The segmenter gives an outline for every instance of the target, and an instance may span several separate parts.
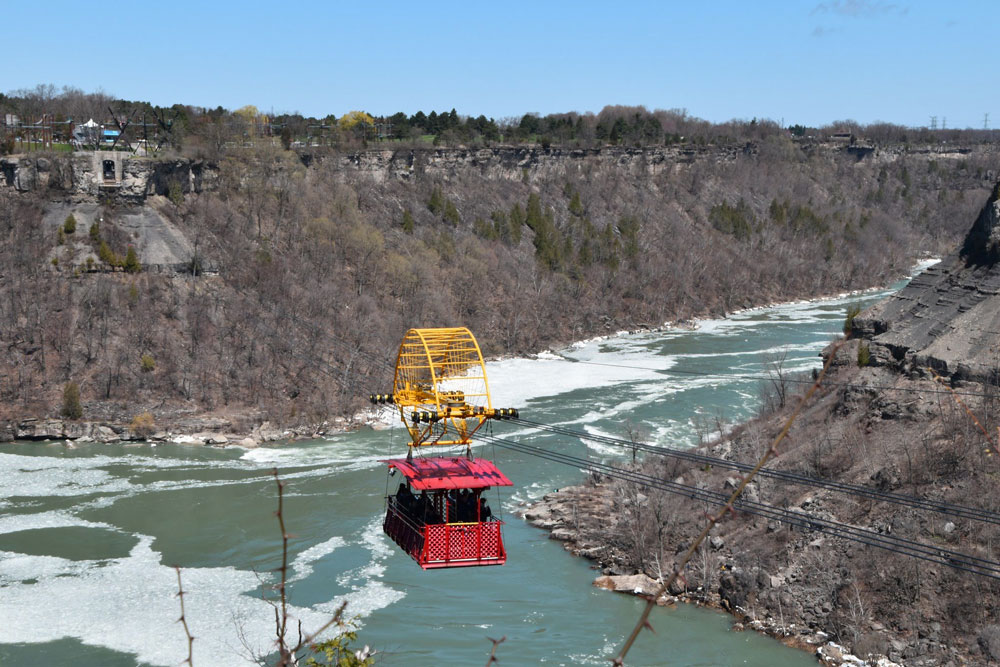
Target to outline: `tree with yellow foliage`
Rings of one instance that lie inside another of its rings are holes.
[[[258,108],[253,105],[246,105],[234,111],[233,115],[239,120],[243,130],[246,135],[251,137],[255,136],[256,122],[260,114]]]
[[[374,120],[372,116],[362,111],[350,111],[339,120],[339,125],[341,129],[350,130],[355,128],[360,125],[370,127],[374,127]]]
[[[353,136],[356,140],[363,141],[373,134],[375,126],[373,117],[362,111],[349,111],[338,122],[339,128],[344,135]]]

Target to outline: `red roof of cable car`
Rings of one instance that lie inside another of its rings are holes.
[[[431,457],[410,459],[390,459],[385,461],[390,467],[398,469],[409,481],[414,489],[421,490],[452,489],[478,489],[496,486],[513,486],[512,482],[490,461],[483,459],[472,460],[462,457]]]

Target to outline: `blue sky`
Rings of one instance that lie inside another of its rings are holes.
[[[263,110],[321,116],[360,108],[374,114],[457,109],[461,115],[519,116],[526,112],[598,111],[607,104],[644,105],[648,108],[680,108],[707,120],[769,118],[787,124],[821,125],[848,118],[864,123],[880,120],[925,127],[933,114],[950,127],[983,127],[985,113],[990,113],[990,127],[1000,127],[1000,87],[997,80],[996,26],[1000,25],[1000,3],[989,1],[918,2],[866,0],[663,2],[474,2],[226,2],[175,0],[168,3],[104,3],[87,12],[79,2],[46,2],[44,13],[33,2],[2,2],[8,63],[0,74],[0,90],[5,92],[46,83],[103,91],[128,99],[234,109],[250,103]]]

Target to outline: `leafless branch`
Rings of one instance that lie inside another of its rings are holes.
[[[182,625],[184,629],[188,644],[188,655],[182,664],[187,663],[189,667],[193,667],[193,644],[194,638],[190,632],[186,619],[184,600],[185,591],[183,590],[181,578],[180,566],[173,566],[177,574],[178,586],[178,591],[177,596],[180,601],[181,614],[178,620]]]
[[[290,536],[286,529],[283,514],[283,495],[284,483],[280,480],[277,467],[272,472],[277,485],[278,497],[278,508],[276,512],[282,537],[282,558],[281,565],[276,569],[280,574],[280,581],[277,587],[280,594],[280,603],[274,607],[276,628],[276,640],[279,656],[276,667],[288,667],[297,664],[297,654],[312,643],[315,638],[333,625],[341,625],[347,602],[342,603],[331,618],[318,629],[307,635],[303,635],[300,621],[298,631],[299,640],[294,646],[289,646],[285,636],[289,618],[287,602],[288,543]]]
[[[495,639],[488,637],[486,638],[492,642],[492,646],[490,654],[487,662],[485,667],[488,667],[492,664],[500,662],[496,657],[496,653],[498,646],[506,640],[506,636],[504,635],[499,639]]]

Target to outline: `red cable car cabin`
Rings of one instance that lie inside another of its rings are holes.
[[[385,532],[424,569],[505,564],[506,558],[501,529],[503,522],[494,517],[481,493],[493,486],[512,486],[512,482],[501,473],[492,462],[483,459],[472,460],[462,457],[431,457],[412,459],[391,459],[386,461],[390,469],[396,469],[404,475],[406,482],[400,484],[395,494],[387,496],[387,511],[383,526]]]

